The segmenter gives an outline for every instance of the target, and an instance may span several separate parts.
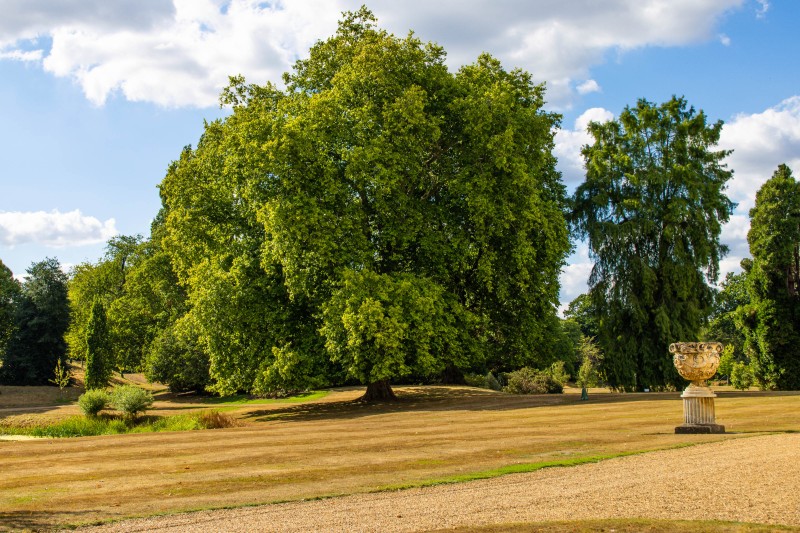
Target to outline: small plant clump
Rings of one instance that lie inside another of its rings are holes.
[[[486,386],[490,389],[496,391],[502,391],[503,387],[498,379],[492,372],[488,372],[485,378]]]
[[[559,383],[548,371],[540,371],[527,367],[525,367],[517,371],[507,374],[507,385],[503,391],[515,394],[530,394],[563,393],[563,384]]]
[[[201,428],[206,429],[218,429],[236,427],[241,425],[240,421],[234,417],[217,411],[205,411],[196,416]]]
[[[152,393],[138,387],[131,385],[122,385],[114,388],[111,394],[111,405],[117,410],[123,413],[126,419],[132,420],[152,406],[154,399]]]
[[[168,431],[186,431],[237,427],[242,424],[234,417],[214,411],[208,411],[200,413],[185,414],[163,417],[142,417],[133,424],[112,416],[74,416],[54,423],[23,425],[18,424],[8,425],[0,425],[0,435],[27,435],[37,437],[62,438],[133,433],[144,433]]]
[[[78,398],[78,406],[83,414],[88,417],[96,417],[100,411],[104,409],[108,406],[110,398],[108,393],[104,390],[100,389],[91,389],[93,390],[88,390]]]

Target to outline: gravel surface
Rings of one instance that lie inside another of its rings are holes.
[[[306,532],[313,531],[339,532],[362,531],[391,532],[428,530],[455,526],[576,519],[631,518],[698,520],[724,520],[800,526],[800,434],[781,434],[737,439],[615,459],[568,468],[551,468],[527,474],[515,474],[492,479],[451,485],[228,510],[210,511],[120,522],[103,527],[85,528],[80,531],[239,532],[262,531]]]

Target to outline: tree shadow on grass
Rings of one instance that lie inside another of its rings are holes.
[[[334,419],[349,419],[391,413],[421,411],[501,411],[581,404],[585,405],[630,402],[665,401],[679,401],[681,392],[633,393],[606,393],[590,395],[589,401],[581,401],[578,394],[514,395],[476,388],[443,386],[415,387],[395,387],[398,401],[368,403],[358,400],[277,406],[266,409],[254,409],[243,414],[242,418],[257,421],[300,421]],[[798,396],[800,392],[760,392],[717,392],[721,398],[765,396]]]
[[[43,511],[0,511],[0,531],[47,531],[54,530],[64,523],[75,522],[79,522],[87,515],[96,513],[100,511],[86,510],[72,512],[61,510],[56,513]]]

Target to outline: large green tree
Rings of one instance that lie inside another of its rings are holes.
[[[587,171],[586,180],[575,192],[573,221],[579,235],[587,238],[595,264],[590,279],[590,292],[599,334],[597,340],[604,355],[604,373],[611,387],[628,390],[680,386],[682,382],[673,366],[667,350],[670,342],[694,339],[711,310],[713,292],[707,283],[717,280],[719,260],[727,250],[719,241],[721,225],[727,221],[734,206],[723,192],[732,174],[722,161],[729,152],[714,149],[719,139],[722,122],[709,124],[704,113],[688,106],[683,98],[674,98],[660,105],[640,99],[635,107],[626,107],[617,120],[588,125],[594,142],[582,149]]]
[[[5,351],[0,369],[0,382],[17,385],[46,385],[53,375],[57,362],[65,357],[66,345],[63,338],[69,322],[69,308],[67,298],[67,275],[62,271],[57,259],[48,258],[40,262],[34,263],[27,271],[27,277],[23,283],[19,297],[14,306],[15,326]]]
[[[108,240],[104,257],[96,263],[85,262],[77,265],[71,270],[68,288],[68,294],[71,312],[71,320],[65,337],[68,347],[68,353],[71,358],[83,360],[86,356],[85,334],[90,312],[95,300],[100,300],[106,309],[112,308],[115,301],[126,294],[126,281],[130,271],[135,267],[144,255],[145,245],[141,236],[124,236],[120,235]],[[119,359],[122,364],[132,358],[126,355],[131,351],[136,352],[136,348],[139,344],[141,328],[130,328],[116,336],[115,351],[122,352]],[[135,313],[125,315],[130,319],[135,319]],[[109,330],[114,331],[113,325]]]
[[[249,85],[235,77],[222,99],[234,109],[229,118],[209,124],[196,150],[186,149],[160,186],[167,212],[165,242],[210,356],[215,390],[270,390],[339,374],[366,383],[369,392],[390,397],[389,382],[409,375],[427,376],[477,365],[508,369],[522,364],[541,365],[550,361],[548,333],[557,328],[558,273],[569,247],[564,215],[565,195],[552,152],[557,116],[543,111],[544,91],[525,71],[506,71],[488,54],[453,75],[446,67],[444,50],[410,35],[401,39],[377,28],[369,11],[346,14],[333,38],[317,43],[285,78],[286,88]]]
[[[13,333],[15,328],[15,306],[19,303],[19,299],[21,291],[20,283],[14,278],[11,270],[0,260],[0,360],[3,357],[7,344]]]
[[[797,350],[800,345],[800,184],[794,178],[788,166],[780,165],[773,175],[757,192],[755,206],[750,210],[751,228],[747,235],[753,261],[747,277],[751,302],[740,310],[739,321],[746,334],[745,350],[750,357],[757,383],[763,388],[800,389],[800,355]]]

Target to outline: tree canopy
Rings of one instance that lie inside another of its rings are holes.
[[[755,206],[750,210],[751,227],[748,233],[752,264],[747,273],[747,286],[750,297],[749,304],[742,306],[737,320],[745,332],[745,351],[750,358],[757,382],[762,388],[800,389],[800,355],[796,352],[800,342],[800,184],[794,178],[788,166],[780,165],[773,175],[757,192]]]
[[[66,345],[63,337],[70,319],[67,297],[67,277],[56,259],[48,258],[32,265],[27,271],[28,276],[22,284],[18,297],[13,298],[14,327],[5,351],[0,353],[2,364],[0,368],[0,382],[17,385],[46,385],[52,376],[58,360],[64,359],[66,349]]]
[[[376,27],[373,15],[364,9],[344,16],[334,37],[317,43],[284,79],[286,88],[251,85],[236,76],[221,100],[234,108],[230,117],[208,124],[196,149],[186,148],[160,185],[165,209],[164,247],[189,298],[191,320],[209,354],[213,390],[264,392],[323,382],[337,376],[371,385],[414,375],[429,376],[448,368],[510,368],[523,363],[543,365],[551,360],[547,333],[557,326],[558,275],[570,245],[564,214],[565,194],[552,154],[554,130],[560,117],[542,110],[545,89],[522,70],[507,71],[488,54],[455,73],[448,72],[442,47],[423,43],[412,34],[400,39]]]
[[[11,270],[0,260],[0,356],[4,353],[8,342],[14,332],[15,326],[15,304],[18,302],[21,291],[20,283],[15,279]]]
[[[705,281],[714,282],[718,275],[718,262],[727,250],[719,241],[721,225],[727,222],[734,206],[723,192],[732,174],[722,161],[729,152],[714,149],[723,123],[708,124],[706,115],[689,106],[683,98],[674,97],[660,106],[640,99],[634,107],[626,107],[617,120],[588,125],[594,142],[582,149],[587,171],[586,180],[575,191],[573,222],[578,235],[588,237],[591,257],[596,261],[589,281],[593,308],[597,318],[598,342],[604,355],[603,371],[611,387],[629,390],[681,385],[682,381],[674,369],[667,350],[670,342],[694,338],[711,310],[713,291]]]

